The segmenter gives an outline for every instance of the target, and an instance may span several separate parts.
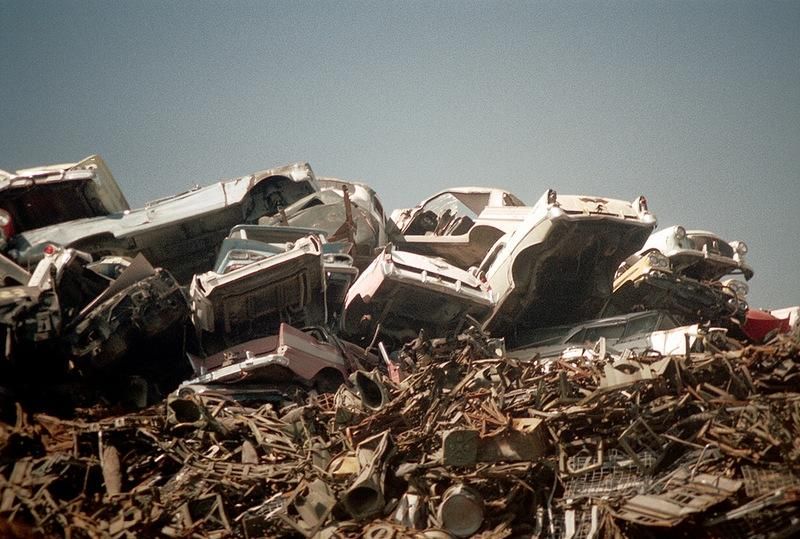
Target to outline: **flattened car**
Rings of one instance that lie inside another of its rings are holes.
[[[28,168],[11,173],[0,171],[0,248],[4,249],[7,243],[15,234],[74,220],[123,212],[129,209],[128,203],[105,162],[99,155],[92,155],[76,163],[58,164]]]
[[[206,358],[189,355],[196,377],[183,383],[179,389],[179,394],[212,392],[238,400],[280,401],[291,399],[291,393],[295,390],[315,390],[321,392],[334,392],[345,380],[351,372],[366,365],[373,366],[377,364],[377,358],[357,346],[339,339],[323,327],[312,327],[301,330],[282,323],[277,334],[241,343]]]
[[[308,163],[296,163],[221,182],[149,203],[143,208],[93,218],[70,221],[69,226],[52,226],[26,231],[15,235],[10,242],[9,256],[23,266],[34,264],[40,259],[48,246],[71,247],[87,252],[96,258],[112,255],[133,256],[141,252],[152,264],[169,270],[180,282],[186,283],[193,274],[212,269],[216,252],[232,227],[239,224],[254,224],[262,217],[276,214],[282,207],[319,190],[315,177]]]
[[[401,341],[414,337],[423,327],[428,335],[444,336],[456,331],[465,323],[468,315],[480,319],[489,312],[493,304],[492,296],[483,283],[474,276],[442,259],[396,250],[390,244],[370,265],[351,286],[346,298],[344,321],[344,332],[352,338],[370,339],[378,329],[386,336]]]
[[[335,251],[340,248],[337,244],[329,244],[312,229],[258,225],[241,225],[234,228],[227,239],[223,241],[214,270],[194,276],[189,290],[192,301],[192,319],[199,336],[200,348],[207,353],[213,353],[225,347],[259,336],[267,336],[278,330],[281,321],[301,326],[327,324],[329,314],[341,310],[344,294],[357,273],[349,256]]]

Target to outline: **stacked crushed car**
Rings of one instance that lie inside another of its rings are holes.
[[[746,282],[753,276],[745,244],[677,226],[653,233],[656,221],[644,196],[629,202],[594,196],[565,196],[548,189],[532,207],[508,191],[488,188],[450,188],[387,218],[374,190],[361,183],[316,177],[307,163],[297,163],[226,181],[130,209],[101,158],[93,156],[83,161],[0,174],[0,223],[2,230],[0,313],[0,536],[175,537],[456,537],[787,536],[800,531],[800,339],[797,307],[767,313],[748,306]]]

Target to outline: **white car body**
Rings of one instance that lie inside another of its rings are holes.
[[[206,353],[213,353],[222,348],[259,336],[266,336],[280,324],[291,313],[304,317],[303,323],[324,323],[324,287],[325,279],[322,255],[322,241],[316,236],[310,235],[284,245],[284,251],[234,268],[224,273],[212,271],[194,276],[190,288],[192,319]]]
[[[620,263],[643,244],[655,225],[655,217],[647,210],[646,201],[641,197],[632,203],[603,197],[561,196],[550,190],[531,208],[520,222],[498,240],[477,269],[477,274],[486,280],[495,296],[496,305],[483,327],[495,335],[509,335],[518,327],[543,327],[589,319],[597,315],[610,294],[614,274]]]
[[[596,316],[610,293],[614,273],[621,262],[643,245],[655,225],[655,217],[648,211],[646,200],[641,197],[632,202],[593,196],[559,196],[549,189],[534,206],[526,206],[517,196],[500,189],[462,187],[445,190],[425,200],[414,208],[393,212],[393,218],[405,236],[398,249],[443,259],[457,267],[468,271],[489,287],[494,301],[492,308],[481,321],[485,329],[495,335],[511,338],[519,325],[524,328],[541,327],[574,322]]]
[[[382,332],[400,340],[416,335],[420,329],[425,329],[432,336],[441,336],[448,332],[457,330],[467,314],[480,319],[490,310],[493,303],[491,294],[477,278],[442,259],[392,249],[390,245],[374,260],[352,285],[345,300],[344,330],[348,335],[370,338],[380,323]]]
[[[77,162],[34,167],[18,170],[14,173],[0,171],[0,208],[9,211],[16,233],[77,219],[93,217],[128,210],[129,205],[107,165],[99,155],[91,155]]]
[[[700,230],[687,230],[676,224],[651,235],[637,255],[640,255],[654,249],[659,251],[669,259],[673,272],[701,280],[716,281],[727,275],[742,274],[748,281],[753,275],[753,269],[746,263],[745,256],[748,248],[742,241],[727,242],[712,232]]]
[[[110,255],[134,256],[141,252],[152,264],[166,268],[182,283],[188,282],[193,274],[211,269],[216,251],[233,226],[244,223],[252,224],[265,215],[274,215],[280,208],[320,189],[308,163],[295,163],[215,184],[151,202],[140,208],[98,217],[74,220],[66,224],[45,227],[23,232],[12,238],[9,256],[23,266],[35,263],[41,258],[47,245],[76,248],[98,257]]]

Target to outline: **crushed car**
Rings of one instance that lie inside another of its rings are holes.
[[[495,335],[506,337],[513,342],[515,332],[573,322],[597,316],[610,294],[614,275],[619,264],[643,245],[657,223],[643,196],[629,202],[601,197],[558,195],[552,188],[544,194],[515,229],[500,238],[475,270],[476,274],[489,285],[496,299],[492,313],[482,321],[484,329]]]
[[[376,356],[353,344],[338,338],[327,329],[320,326],[297,329],[282,322],[276,334],[244,342],[207,357],[189,356],[196,377],[182,383],[177,391],[177,395],[212,392],[240,402],[260,401],[265,402],[292,401],[298,392],[303,393],[313,390],[322,393],[334,392],[356,370],[375,367],[379,362]]]
[[[353,259],[354,265],[362,271],[374,259],[376,252],[397,236],[396,228],[387,219],[383,207],[374,190],[365,184],[326,177],[317,177],[320,191],[311,194],[280,210],[279,214],[260,218],[259,224],[276,226],[283,225],[311,228],[325,234],[329,242],[346,241],[352,245],[348,253]]]
[[[608,198],[577,196],[560,196],[550,189],[532,206],[526,206],[517,196],[499,189],[473,188],[455,188],[438,193],[411,209],[393,212],[393,219],[404,236],[395,252],[408,252],[418,256],[433,258],[469,273],[490,292],[491,308],[478,314],[485,330],[513,341],[516,331],[571,322],[596,316],[610,295],[613,276],[619,264],[643,245],[657,222],[641,196],[632,203]]]
[[[127,398],[131,379],[146,380],[145,387],[135,390],[140,394],[135,400],[143,398],[151,403],[176,386],[189,373],[186,362],[176,358],[182,354],[185,326],[189,316],[189,305],[181,287],[166,270],[152,267],[141,255],[132,261],[126,260],[92,262],[91,255],[72,249],[52,249],[39,261],[27,284],[0,287],[0,319],[5,339],[1,370],[6,371],[2,384],[17,394],[35,396],[62,391],[59,404],[68,406],[96,394],[108,399]],[[112,272],[110,265],[117,266]]]
[[[448,335],[466,324],[468,315],[480,319],[487,315],[493,304],[493,298],[486,285],[473,275],[438,257],[433,257],[397,250],[390,244],[375,259],[356,280],[347,292],[343,321],[343,335],[359,342],[369,342],[378,333],[397,342],[414,338],[422,328],[430,335]]]
[[[199,349],[209,354],[249,339],[271,335],[283,321],[299,326],[328,324],[330,316],[337,319],[344,304],[345,295],[358,272],[353,266],[351,257],[341,251],[348,250],[349,244],[329,243],[313,229],[259,225],[240,225],[233,228],[222,244],[213,270],[193,276],[189,292],[192,303],[192,320],[197,333]]]
[[[79,219],[108,215],[129,210],[129,205],[108,167],[100,156],[92,155],[78,162],[35,167],[19,170],[13,173],[0,171],[0,250],[5,250],[7,244],[15,234]]]
[[[595,351],[602,338],[606,352],[620,354],[627,349],[638,354],[676,355],[704,351],[704,342],[723,343],[728,331],[724,328],[700,324],[688,324],[668,312],[653,310],[586,321],[578,324],[536,329],[528,332],[519,339],[526,344],[514,348],[508,355],[521,359],[551,359],[567,356],[583,355],[585,351]]]
[[[256,224],[261,217],[277,214],[281,208],[319,190],[313,171],[307,163],[294,163],[215,184],[151,202],[138,209],[113,213],[105,216],[72,220],[68,224],[42,227],[17,233],[8,242],[7,255],[23,267],[32,266],[42,258],[47,247],[74,248],[88,253],[97,258],[105,256],[134,256],[141,253],[154,265],[168,270],[182,283],[188,282],[194,274],[211,269],[218,249],[232,227],[239,224]]]
[[[747,280],[751,279],[754,273],[751,267],[747,264],[746,257],[748,246],[742,241],[727,242],[715,233],[701,230],[688,230],[682,226],[675,225],[652,234],[640,250],[629,258],[619,269],[623,272],[640,258],[656,250],[668,258],[672,272],[701,281],[717,281],[728,275],[742,275]]]
[[[515,194],[502,189],[470,187],[456,187],[439,192],[412,208],[393,211],[391,218],[402,235],[402,239],[393,242],[398,249],[424,255],[439,257],[462,269],[468,269],[479,264],[504,233],[513,232],[531,211]]]
[[[632,265],[621,264],[622,269],[614,280],[612,294],[603,310],[604,316],[609,316],[651,309],[660,309],[669,311],[681,317],[687,321],[700,322],[708,321],[721,324],[743,323],[749,307],[746,298],[749,285],[737,279],[729,279],[725,281],[700,281],[673,271],[669,258],[655,249],[643,253]]]
[[[414,207],[394,210],[391,215],[391,219],[403,235],[409,236],[432,235],[459,235],[458,229],[469,230],[471,221],[487,208],[526,207],[525,203],[511,192],[496,188],[474,187],[456,187],[441,191],[424,200]]]
[[[139,376],[148,381],[150,387],[162,396],[188,375],[187,365],[175,359],[183,353],[183,342],[189,315],[189,304],[183,290],[171,274],[162,268],[155,268],[140,254],[119,270],[119,274],[104,291],[81,310],[62,334],[62,339],[69,347],[69,356],[79,371],[88,377],[113,378]],[[104,268],[100,264],[88,266],[95,272],[101,272]]]

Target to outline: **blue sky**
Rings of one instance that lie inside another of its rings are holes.
[[[600,195],[629,199],[645,193],[662,227],[677,224],[747,241],[756,275],[751,283],[751,303],[765,308],[800,304],[800,242],[797,238],[800,191],[800,2],[487,2],[302,2],[0,1],[0,168],[8,170],[39,164],[73,161],[96,152],[105,158],[133,206],[189,188],[298,160],[308,160],[318,174],[367,181],[377,190],[386,208],[406,207],[449,185],[483,185],[507,188],[532,204],[549,186],[563,193]]]

